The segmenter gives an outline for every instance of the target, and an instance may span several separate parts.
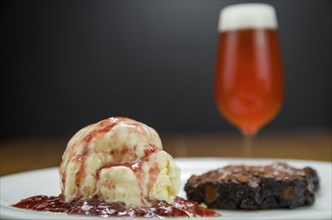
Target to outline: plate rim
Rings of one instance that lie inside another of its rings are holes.
[[[291,162],[306,162],[323,164],[332,166],[332,162],[327,161],[311,160],[300,159],[270,158],[251,158],[231,157],[173,157],[176,163],[181,162],[179,163],[186,162],[187,162],[191,160],[197,160],[201,161],[208,160],[218,160],[223,159],[227,160],[227,161],[224,162],[228,162],[228,160],[234,160],[241,161],[241,160],[245,161],[272,162],[280,161]],[[5,175],[0,176],[0,179],[11,177],[17,175],[27,174],[35,172],[41,172],[49,170],[58,169],[59,169],[58,166],[52,166],[54,167],[49,167],[38,169],[27,170],[25,171],[12,173]]]

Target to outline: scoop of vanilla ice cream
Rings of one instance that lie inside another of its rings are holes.
[[[61,190],[67,202],[77,198],[97,196],[102,199],[108,202],[125,202],[127,206],[132,207],[149,205],[152,200],[165,200],[170,203],[173,203],[174,196],[177,195],[180,183],[180,170],[169,154],[162,149],[162,144],[158,134],[155,130],[144,124],[128,118],[112,117],[91,125],[80,130],[71,138],[63,155],[59,170],[61,178]]]

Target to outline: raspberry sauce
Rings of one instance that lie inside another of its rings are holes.
[[[57,197],[53,196],[35,196],[24,199],[13,205],[13,207],[33,210],[38,211],[45,211],[90,216],[113,217],[119,217],[123,216],[128,217],[188,217],[192,216],[197,217],[215,217],[221,215],[211,210],[200,206],[195,202],[187,200],[180,197],[175,197],[174,204],[170,204],[165,201],[161,200],[156,201],[149,207],[126,208],[125,203],[118,202],[110,203],[100,200],[96,197],[85,199],[77,199],[70,202],[65,202],[64,197],[61,195]]]

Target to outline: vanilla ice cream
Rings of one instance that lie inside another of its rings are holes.
[[[70,140],[62,157],[62,163],[60,164],[61,188],[62,192],[67,202],[77,198],[85,198],[95,196],[108,202],[124,202],[128,207],[147,206],[154,200],[165,200],[170,203],[173,203],[174,196],[177,195],[180,183],[180,170],[169,154],[162,149],[162,144],[158,134],[155,130],[144,124],[128,118],[116,117],[112,117],[91,125],[90,125],[77,132]]]

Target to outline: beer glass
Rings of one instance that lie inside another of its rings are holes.
[[[238,128],[244,135],[249,136],[256,134],[258,130],[272,120],[280,110],[282,105],[284,92],[284,80],[280,53],[277,32],[277,22],[275,10],[271,5],[265,4],[238,4],[225,7],[221,12],[218,29],[219,33],[219,43],[217,53],[217,60],[215,80],[215,94],[217,106],[221,114],[232,124]]]

